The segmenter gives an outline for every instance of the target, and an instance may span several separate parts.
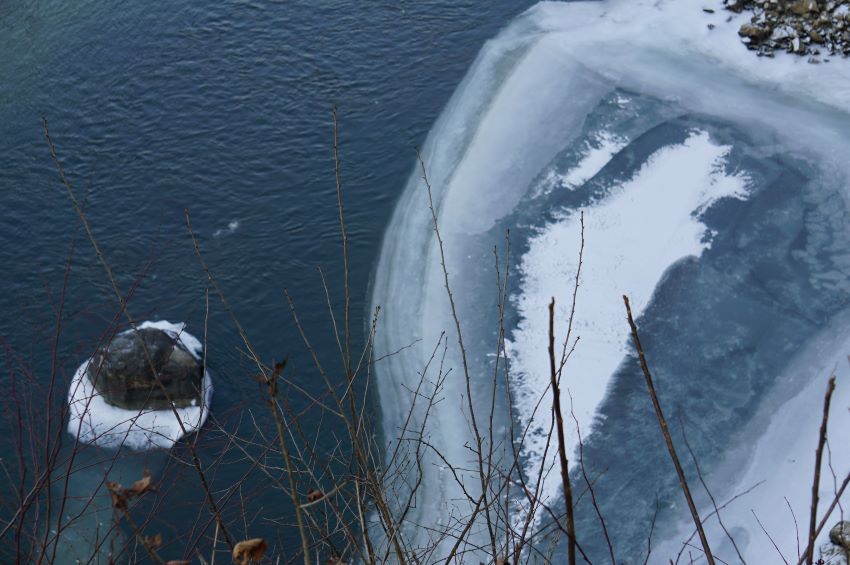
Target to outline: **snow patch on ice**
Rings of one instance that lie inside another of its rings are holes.
[[[580,186],[598,173],[611,159],[615,154],[628,145],[628,140],[608,132],[601,132],[586,142],[582,158],[575,166],[564,173],[550,172],[542,185],[543,189],[540,195],[549,194],[554,188],[564,188],[572,190]]]
[[[578,301],[571,338],[582,337],[566,366],[562,382],[569,414],[570,396],[584,437],[616,370],[627,351],[628,328],[623,320],[622,293],[628,294],[636,317],[644,310],[665,270],[684,257],[700,255],[710,244],[710,236],[698,215],[720,198],[746,198],[748,179],[742,175],[725,173],[725,160],[732,147],[713,143],[707,132],[695,131],[681,144],[658,149],[630,180],[612,189],[608,196],[585,210],[585,246]],[[553,464],[555,452],[550,448],[547,462],[543,460],[551,418],[549,397],[550,367],[540,344],[548,343],[548,325],[544,317],[550,298],[556,296],[556,337],[563,341],[567,331],[571,296],[582,238],[579,213],[571,213],[548,225],[529,241],[529,249],[520,261],[521,291],[514,299],[521,319],[510,343],[516,409],[522,427],[530,426],[523,453],[530,476],[535,476],[541,464]],[[559,494],[559,481],[554,475],[543,483],[542,500],[550,501]],[[570,451],[578,445],[574,425],[570,420],[566,430]]]
[[[88,359],[78,368],[72,379],[68,396],[70,416],[67,431],[80,441],[108,448],[127,447],[136,450],[146,450],[156,448],[170,448],[185,435],[195,433],[207,420],[213,392],[213,385],[209,372],[205,370],[202,386],[201,405],[190,406],[168,410],[128,410],[108,404],[96,390],[85,373],[92,359]],[[163,321],[149,322],[141,323],[138,328],[159,328],[177,340],[186,350],[199,360],[203,349],[200,340],[184,330],[186,324]]]

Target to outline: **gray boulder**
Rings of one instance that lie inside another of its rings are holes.
[[[184,348],[180,342],[161,329],[154,328],[125,331],[115,337],[105,350],[98,351],[87,368],[87,375],[94,387],[108,404],[130,410],[161,410],[170,409],[169,399],[177,408],[200,404],[204,369],[201,361]]]

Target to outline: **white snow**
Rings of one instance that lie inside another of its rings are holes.
[[[597,174],[611,159],[619,151],[629,143],[626,139],[607,132],[601,132],[595,136],[593,143],[587,142],[581,160],[572,168],[565,173],[560,174],[552,172],[548,175],[543,185],[544,190],[540,194],[547,194],[556,188],[575,189]],[[622,104],[621,100],[617,101]]]
[[[623,293],[629,295],[635,317],[646,307],[659,280],[668,267],[686,256],[699,256],[709,244],[705,228],[697,214],[721,197],[745,198],[747,181],[743,176],[724,173],[724,160],[731,147],[714,144],[707,133],[694,131],[684,143],[658,150],[631,180],[612,189],[609,196],[585,210],[585,250],[572,337],[582,337],[565,368],[561,386],[571,398],[584,436],[606,391],[610,379],[626,353],[628,328],[624,321]],[[530,240],[528,252],[521,258],[520,269],[523,279],[516,310],[522,318],[510,344],[517,414],[522,427],[531,426],[523,451],[531,477],[541,464],[553,464],[555,453],[550,448],[548,461],[542,460],[551,419],[551,400],[544,400],[540,409],[535,408],[550,386],[549,359],[542,348],[548,341],[547,304],[556,296],[556,339],[563,340],[566,334],[581,241],[581,226],[577,212],[549,225]],[[555,476],[543,483],[542,498],[548,500],[559,495],[559,482]],[[570,451],[578,445],[571,418],[567,435]]]
[[[598,146],[593,146],[589,147],[583,159],[579,162],[577,166],[564,175],[559,179],[562,185],[569,188],[573,188],[579,186],[598,173],[610,160],[617,152],[627,145],[627,141],[609,133],[602,133],[597,138]]]
[[[230,234],[234,232],[240,227],[240,222],[237,220],[231,220],[227,225],[227,230]],[[213,234],[214,237],[218,237],[224,233],[224,229],[218,228]]]
[[[195,336],[185,331],[185,323],[173,323],[163,320],[161,321],[146,321],[137,326],[139,329],[152,328],[159,329],[163,331],[173,338],[178,340],[181,345],[191,354],[197,359],[201,359],[201,355],[203,351],[203,345]]]
[[[212,382],[208,371],[204,374],[201,406],[191,406],[166,410],[126,410],[109,404],[96,391],[85,373],[91,358],[78,368],[71,382],[68,398],[70,413],[68,432],[82,442],[109,448],[127,447],[136,450],[144,450],[156,448],[169,448],[186,434],[194,433],[204,424],[208,416],[213,390]],[[199,360],[202,350],[201,341],[184,330],[185,324],[174,324],[166,321],[148,322],[138,325],[139,329],[148,328],[159,328],[178,340],[183,347]]]

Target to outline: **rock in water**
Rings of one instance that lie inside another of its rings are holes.
[[[87,375],[94,387],[108,404],[130,410],[165,410],[171,407],[170,401],[177,408],[200,405],[204,369],[201,361],[183,347],[182,343],[160,328],[146,327],[121,333],[115,337],[105,350],[99,351],[88,366]]]
[[[138,327],[139,333],[132,331],[119,334],[105,350],[101,350],[81,364],[72,378],[68,392],[69,418],[67,431],[79,441],[107,448],[125,447],[136,450],[172,447],[179,439],[200,429],[208,417],[213,391],[211,376],[204,366],[203,344],[185,330],[185,324],[162,321],[145,321]],[[152,371],[141,345],[147,347],[154,366]],[[173,408],[168,402],[169,397],[174,403]]]

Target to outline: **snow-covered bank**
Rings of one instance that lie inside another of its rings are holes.
[[[77,370],[71,382],[68,398],[70,413],[68,432],[83,442],[110,448],[126,447],[137,450],[157,448],[169,448],[186,434],[195,433],[207,419],[213,392],[213,386],[208,370],[204,370],[201,400],[200,405],[182,407],[171,410],[128,410],[108,404],[95,389],[86,373],[90,360],[86,360]],[[139,329],[150,328],[161,329],[177,341],[198,360],[203,350],[201,342],[194,336],[184,330],[185,324],[173,324],[166,321],[148,322],[138,325]]]

